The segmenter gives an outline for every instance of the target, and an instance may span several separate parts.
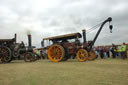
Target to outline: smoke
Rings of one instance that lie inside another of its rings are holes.
[[[30,35],[32,31],[28,29],[26,31],[27,36],[28,35]]]

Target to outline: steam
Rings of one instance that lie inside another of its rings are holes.
[[[30,35],[32,31],[30,30],[26,30],[26,34],[29,35]]]

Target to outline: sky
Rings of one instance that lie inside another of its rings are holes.
[[[128,35],[127,37],[128,31],[128,0],[0,0],[0,39],[5,39],[12,38],[14,37],[14,33],[17,33],[17,42],[25,41],[26,46],[28,41],[27,36],[27,32],[31,33],[32,37],[32,43],[34,46],[41,47],[40,43],[43,38],[55,36],[65,34],[74,33],[78,32],[82,33],[82,29],[86,29],[87,31],[94,26],[102,22],[108,18],[108,17],[112,17],[113,20],[111,24],[113,25],[113,33],[110,33],[109,26],[108,22],[102,30],[95,44],[96,45],[109,45],[113,43],[117,44],[121,44],[124,42],[128,42]],[[92,31],[89,33],[87,33],[87,40],[92,40],[97,32],[98,28],[96,30]]]

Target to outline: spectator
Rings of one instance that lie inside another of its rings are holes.
[[[94,47],[94,50],[96,54],[96,60],[98,57],[97,47]]]
[[[102,60],[104,57],[103,51],[103,47],[101,47],[100,50],[100,56]]]
[[[106,47],[106,52],[109,59],[110,57],[110,48],[108,47]]]
[[[127,48],[124,42],[121,46],[121,51],[122,49],[121,55],[124,60],[126,57],[126,52]]]
[[[103,47],[103,50],[104,58],[107,58],[107,53],[106,53],[107,51],[106,47]]]
[[[99,47],[96,47],[96,58],[100,57],[99,56],[99,51],[100,51]]]
[[[113,43],[112,45],[112,49],[111,50],[112,54],[112,58],[116,58],[116,47]]]
[[[118,47],[117,51],[118,53],[119,58],[122,58],[121,53],[122,52],[121,47]]]

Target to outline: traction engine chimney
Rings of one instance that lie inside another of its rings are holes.
[[[86,44],[86,30],[84,30],[86,29],[82,30],[83,38],[83,44]]]
[[[28,47],[32,47],[32,45],[31,34],[28,34]]]

